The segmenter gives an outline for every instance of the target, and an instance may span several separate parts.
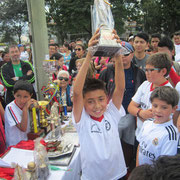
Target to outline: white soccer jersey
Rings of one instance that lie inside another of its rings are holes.
[[[176,85],[175,89],[178,91],[180,97],[180,83],[179,81]],[[179,101],[177,111],[180,111],[180,99]]]
[[[132,100],[138,104],[140,104],[140,108],[144,110],[148,109],[152,107],[150,100],[150,98],[151,94],[154,89],[152,89],[153,84],[148,81],[144,81],[140,86],[135,94],[132,98]],[[143,123],[141,119],[137,117],[137,122],[136,135],[137,137],[142,127]],[[167,80],[166,82],[161,85],[164,86],[168,86],[172,87],[170,83]],[[154,119],[147,119],[152,121]]]
[[[82,171],[82,180],[96,180],[94,179],[103,180],[107,179],[110,180],[116,180],[124,176],[127,172],[121,145],[119,137],[118,128],[118,122],[121,117],[121,115],[118,110],[115,106],[111,101],[105,113],[104,112],[104,117],[101,122],[93,120],[86,112],[85,109],[83,109],[80,122],[76,124],[74,118],[73,114],[73,123],[74,121],[79,136],[81,161]]]
[[[139,165],[146,164],[152,164],[154,160],[156,160],[159,156],[164,155],[173,155],[177,154],[177,148],[179,136],[178,137],[178,132],[177,128],[173,125],[173,120],[171,120],[167,122],[162,124],[157,124],[152,121],[145,121],[141,130],[137,138],[139,142]]]
[[[22,140],[27,140],[27,133],[30,132],[29,119],[29,115],[28,118],[28,122],[27,131],[25,132],[22,131],[17,128],[16,125],[20,123],[22,119],[22,110],[16,105],[15,101],[13,101],[7,105],[5,109],[5,129],[6,141],[6,145],[7,147],[12,145],[16,145],[18,143]]]

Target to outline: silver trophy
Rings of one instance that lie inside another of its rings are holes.
[[[113,39],[113,34],[112,32],[114,28],[114,21],[111,10],[111,6],[108,0],[94,0],[94,4],[92,14],[93,29],[93,33],[95,32],[97,28],[100,28],[100,37],[99,42],[97,46],[93,48],[94,54],[94,56],[99,56],[112,57],[115,53],[121,49],[121,54],[125,54],[126,52],[125,48],[123,51],[123,49],[124,47],[120,44],[116,42],[116,39]]]

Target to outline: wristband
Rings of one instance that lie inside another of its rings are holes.
[[[140,111],[143,110],[139,108],[136,115],[137,117],[141,118],[139,114],[140,114]]]

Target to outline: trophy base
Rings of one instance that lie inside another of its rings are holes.
[[[45,127],[41,127],[41,129],[43,129],[46,136],[51,130],[51,125],[49,124]]]
[[[107,46],[98,46],[98,48],[94,55],[95,56],[109,57],[113,57],[120,48],[121,47],[115,47],[111,46],[113,47]]]
[[[117,42],[114,38],[114,36],[112,32],[112,29],[106,28],[100,28],[100,35],[99,44],[97,45],[97,49],[94,55],[95,56],[109,57],[113,57],[116,53],[116,52],[120,50],[122,46],[118,43]]]
[[[27,134],[28,140],[33,140],[39,137],[44,137],[45,135],[44,131],[45,130],[41,129],[36,133],[31,132]]]

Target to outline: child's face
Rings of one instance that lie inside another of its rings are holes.
[[[19,90],[14,94],[15,100],[17,105],[22,109],[25,105],[31,98],[31,94],[25,90]]]
[[[146,77],[149,82],[156,84],[158,84],[159,81],[163,78],[164,78],[164,73],[161,69],[160,71],[160,73],[157,67],[156,69],[153,65],[147,64],[145,70]]]
[[[64,63],[64,57],[61,57],[58,61],[58,65],[61,67],[63,67]]]
[[[152,102],[152,112],[155,119],[155,123],[156,122],[159,124],[167,122],[171,119],[170,118],[171,113],[174,113],[176,111],[177,107],[177,106],[172,107],[172,105],[168,104],[164,101],[161,100],[157,98],[154,98]]]
[[[87,113],[92,116],[98,118],[102,116],[106,110],[107,104],[107,97],[104,91],[102,90],[95,90],[93,91],[87,92],[84,96],[84,106]]]

